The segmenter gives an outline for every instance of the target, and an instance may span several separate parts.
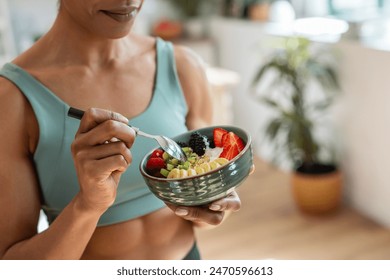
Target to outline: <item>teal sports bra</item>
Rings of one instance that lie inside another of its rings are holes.
[[[39,125],[39,141],[33,157],[37,172],[43,199],[42,207],[50,224],[68,204],[79,191],[78,181],[71,153],[70,147],[80,122],[67,116],[69,106],[31,75],[15,64],[6,63],[0,71],[0,75],[9,80],[18,87],[31,104]],[[149,105],[144,112],[130,120],[130,124],[152,134],[163,134],[171,138],[188,130],[186,126],[186,116],[188,110],[178,77],[174,56],[174,52],[172,44],[157,37],[156,43],[157,61],[155,84],[153,95]],[[99,226],[112,224],[136,218],[162,208],[166,205],[154,196],[147,187],[139,171],[139,164],[144,155],[156,146],[155,140],[143,138],[136,138],[134,144],[131,149],[133,158],[132,164],[122,176],[118,187],[116,201],[101,217],[98,224]],[[169,114],[163,114],[161,108],[170,108]]]

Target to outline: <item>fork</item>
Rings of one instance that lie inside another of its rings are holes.
[[[187,158],[185,154],[179,145],[173,140],[165,136],[161,135],[153,135],[146,133],[142,131],[138,128],[128,124],[128,126],[132,128],[135,132],[136,136],[140,136],[156,140],[160,147],[171,156],[181,161],[182,162],[186,162]],[[70,107],[68,111],[68,116],[81,120],[85,112],[79,109],[72,107]]]

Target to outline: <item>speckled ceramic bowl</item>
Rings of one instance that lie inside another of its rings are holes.
[[[228,131],[232,131],[242,139],[245,144],[245,148],[234,158],[226,165],[220,167],[209,172],[187,178],[171,179],[160,178],[149,175],[145,170],[145,166],[147,161],[154,149],[145,155],[140,164],[140,171],[146,183],[154,195],[162,200],[173,204],[189,206],[204,205],[221,198],[229,194],[245,180],[249,174],[253,161],[253,153],[251,145],[251,139],[250,135],[240,128],[232,126],[214,126],[200,129],[196,131],[212,139],[213,128],[220,127]],[[194,131],[190,131],[172,138],[177,141],[188,143],[190,136]]]

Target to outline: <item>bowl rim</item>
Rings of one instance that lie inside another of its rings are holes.
[[[235,161],[243,155],[251,146],[251,137],[249,133],[240,127],[228,125],[216,125],[212,126],[204,127],[197,129],[189,130],[183,133],[177,135],[171,138],[175,138],[204,129],[209,129],[213,130],[216,128],[222,128],[229,131],[229,128],[237,129],[244,133],[247,137],[247,141],[244,149],[226,164],[217,168],[204,173],[190,176],[182,178],[162,178],[153,176],[149,174],[142,168],[143,164],[146,160],[153,152],[153,151],[159,147],[157,146],[147,153],[142,159],[139,165],[139,169],[142,175],[142,176],[146,177],[155,181],[166,182],[185,182],[183,181],[198,179],[205,176],[216,173],[220,170],[224,169],[225,167],[235,163]]]

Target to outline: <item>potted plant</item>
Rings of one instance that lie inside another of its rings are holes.
[[[248,17],[249,19],[255,21],[261,21],[263,22],[268,21],[269,17],[269,13],[271,4],[273,0],[247,0],[247,4],[246,2]]]
[[[206,1],[208,0],[199,0],[195,1],[191,0],[170,0],[170,1],[173,6],[178,8],[180,12],[182,17],[187,18],[189,18],[198,17],[201,10],[202,5],[203,5],[208,2]]]
[[[184,23],[184,28],[187,36],[191,38],[200,38],[204,36],[205,26],[204,18],[202,16],[206,9],[206,7],[208,11],[213,11],[213,7],[216,5],[215,1],[203,0],[170,0],[171,4],[179,10],[180,16]]]
[[[338,76],[329,52],[322,50],[316,53],[309,40],[291,36],[283,41],[283,46],[264,64],[260,68],[254,79],[254,85],[260,86],[259,82],[264,82],[266,75],[271,82],[272,94],[265,96],[256,91],[256,95],[262,103],[271,108],[274,114],[266,125],[265,132],[266,138],[273,149],[274,161],[277,165],[281,161],[287,161],[292,172],[291,179],[294,198],[299,208],[307,213],[327,213],[338,208],[341,200],[342,178],[332,147],[321,141],[316,133],[319,125],[318,121],[319,117],[324,115],[334,99],[335,95],[339,88]],[[313,85],[316,85],[318,90],[313,91]]]

